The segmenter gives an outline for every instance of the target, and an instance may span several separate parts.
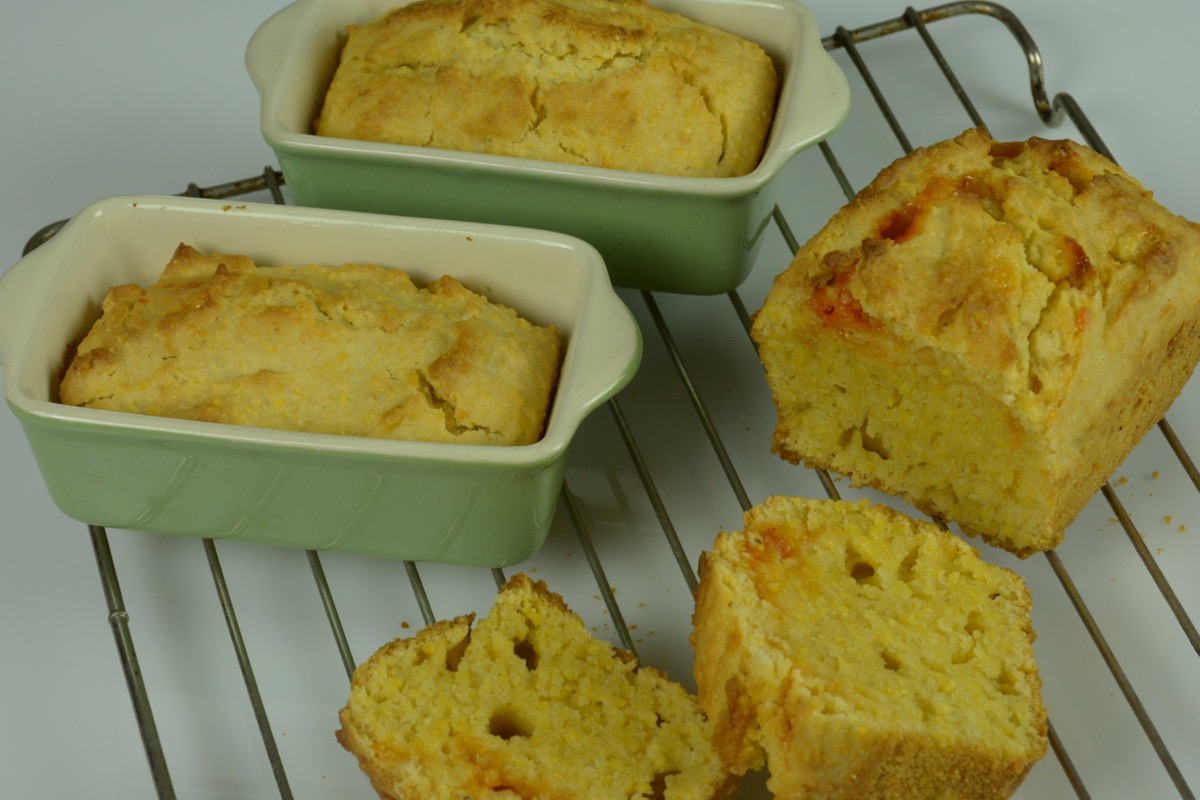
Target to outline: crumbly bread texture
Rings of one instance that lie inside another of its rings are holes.
[[[918,508],[1021,556],[1055,547],[1079,511],[1171,404],[1200,360],[1200,226],[1170,213],[1122,169],[1092,150],[1069,141],[996,142],[981,128],[912,153],[889,166],[804,246],[774,283],[751,328],[779,414],[772,449],[785,459],[846,474],[856,483],[901,496]]]
[[[863,501],[820,501],[774,496],[747,512],[744,531],[720,534],[711,550],[702,557],[694,620],[695,673],[702,705],[714,723],[717,747],[724,761],[737,774],[766,765],[771,773],[767,785],[776,798],[803,800],[998,800],[1011,795],[1047,748],[1047,724],[1033,652],[1030,596],[1019,575],[982,561],[977,551],[945,529]]]
[[[538,159],[623,170],[695,177],[727,177],[749,173],[757,166],[773,117],[779,80],[771,58],[758,45],[727,32],[654,7],[643,0],[419,0],[362,25],[352,25],[315,128],[318,135]]]
[[[502,800],[691,800],[728,796],[736,782],[723,767],[711,743],[711,728],[695,697],[655,669],[637,666],[631,654],[592,636],[580,618],[542,582],[517,573],[499,592],[490,613],[476,625],[472,615],[435,623],[413,636],[384,646],[354,672],[349,701],[340,714],[339,742],[355,755],[380,797],[398,800]]]
[[[132,283],[111,288],[103,300],[102,315],[79,345],[60,383],[60,399],[65,404],[135,413],[287,430],[442,442],[507,445],[530,444],[541,437],[558,374],[562,344],[555,328],[537,326],[445,276],[419,289],[403,271],[365,264],[286,266],[259,266],[243,255],[204,254],[181,243],[156,283],[146,289]]]

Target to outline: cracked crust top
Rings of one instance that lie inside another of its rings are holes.
[[[1070,141],[1033,138],[1025,142],[996,142],[981,127],[911,154],[889,166],[809,243],[779,283],[819,285],[810,303],[838,309],[838,317],[824,313],[823,326],[843,327],[850,299],[860,326],[890,331],[915,349],[926,347],[952,353],[1014,397],[1033,392],[1043,407],[1052,407],[1079,367],[1076,339],[1101,328],[1114,329],[1134,313],[1200,251],[1200,228],[1160,207],[1140,183],[1094,151]]]
[[[747,174],[757,166],[773,116],[779,79],[771,59],[756,43],[652,6],[642,0],[425,0],[394,10],[364,25],[348,27],[348,38],[315,128],[319,135],[530,158],[624,170],[686,176],[723,177]]]
[[[60,384],[60,399],[65,404],[178,418],[299,431],[428,441],[519,445],[540,439],[559,368],[562,344],[555,328],[532,325],[510,308],[492,303],[447,275],[419,289],[403,271],[363,264],[260,267],[243,255],[206,255],[182,243],[154,286],[114,286],[104,299],[102,316],[81,343]]]

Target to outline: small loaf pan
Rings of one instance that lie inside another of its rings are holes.
[[[544,543],[558,500],[570,441],[584,417],[628,382],[640,363],[641,337],[631,313],[614,292],[600,255],[586,243],[563,235],[512,228],[255,204],[230,204],[194,198],[130,197],[102,200],[79,213],[55,237],[23,258],[0,279],[0,351],[7,404],[20,420],[54,503],[68,516],[90,524],[160,533],[237,540],[313,550],[335,550],[406,559],[496,567],[525,560]],[[564,362],[544,437],[536,444],[515,447],[427,443],[287,432],[68,407],[56,402],[57,382],[69,345],[87,332],[108,286],[126,282],[153,283],[180,241],[202,250],[246,254],[261,264],[367,262],[404,269],[420,283],[448,274],[537,323],[557,325],[565,339]]]
[[[294,201],[302,205],[428,217],[462,219],[549,229],[580,237],[600,250],[616,286],[692,294],[717,294],[734,289],[748,276],[781,187],[776,178],[793,155],[825,138],[841,124],[849,111],[849,88],[844,74],[824,49],[812,13],[794,0],[657,0],[656,5],[756,41],[774,58],[783,83],[776,114],[760,165],[749,175],[727,178],[694,178],[656,175],[435,149],[319,137],[310,132],[335,69],[345,26],[372,19],[406,0],[299,0],[271,17],[254,33],[246,52],[247,69],[261,96],[261,131],[274,150]]]

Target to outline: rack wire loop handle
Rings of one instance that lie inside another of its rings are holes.
[[[225,199],[264,190],[269,191],[277,204],[283,204],[284,200],[281,189],[285,179],[281,172],[268,165],[259,176],[202,187],[192,181],[185,190],[175,195],[181,197],[197,197],[213,199]],[[26,255],[52,238],[70,219],[62,219],[45,226],[36,232],[27,242],[22,251],[22,255]]]

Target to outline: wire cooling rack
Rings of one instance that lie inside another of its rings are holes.
[[[632,384],[582,427],[573,450],[557,518],[543,552],[515,569],[536,572],[605,637],[690,686],[690,603],[697,579],[694,566],[718,530],[738,525],[740,512],[768,493],[863,495],[830,475],[781,464],[768,452],[772,411],[748,334],[751,313],[792,251],[887,161],[918,144],[989,123],[951,65],[957,58],[1007,58],[996,75],[1027,77],[1033,108],[1017,115],[982,92],[1026,136],[1069,125],[1089,146],[1114,158],[1071,94],[1048,94],[1039,49],[1019,20],[999,4],[963,2],[917,11],[853,30],[839,28],[823,40],[856,84],[856,108],[844,128],[784,173],[796,188],[774,213],[774,229],[748,284],[725,296],[706,298],[622,291],[647,339],[642,368]],[[1051,727],[1051,752],[1018,793],[1022,797],[1194,797],[1190,784],[1200,781],[1200,637],[1191,618],[1200,605],[1188,565],[1200,563],[1194,532],[1200,529],[1200,476],[1183,442],[1200,436],[1194,380],[1170,413],[1182,430],[1164,419],[1082,513],[1058,550],[1020,562],[984,547],[984,555],[1022,573],[1034,593],[1038,651]],[[376,561],[318,552],[268,551],[248,545],[172,540],[155,547],[202,549],[245,694],[236,718],[252,719],[259,745],[238,753],[248,775],[267,769],[271,777],[248,778],[237,796],[368,796],[369,788],[350,765],[331,739],[345,684],[332,687],[298,714],[275,690],[280,657],[248,635],[246,610],[262,587],[245,584],[254,564],[302,558],[331,637],[307,632],[300,648],[337,661],[347,678],[365,653],[409,628],[468,611],[485,612],[504,571]],[[163,799],[183,794],[170,768],[200,735],[186,735],[188,707],[156,718],[155,671],[171,661],[160,654],[179,643],[153,634],[134,643],[139,609],[125,601],[109,531],[89,525],[108,615],[156,794]],[[191,184],[183,194],[215,198],[261,195],[281,204],[288,201],[282,175],[270,166],[257,176],[207,187]],[[284,741],[301,729],[317,728],[319,758]],[[137,583],[145,566],[132,558],[120,576]],[[53,236],[62,223],[54,223],[31,238],[27,251]],[[748,780],[742,797],[766,796],[761,781]],[[287,731],[277,731],[278,707],[283,707]],[[205,656],[226,664],[229,654],[214,651]],[[383,597],[396,605],[390,612],[377,612]],[[412,596],[396,600],[397,582]]]

